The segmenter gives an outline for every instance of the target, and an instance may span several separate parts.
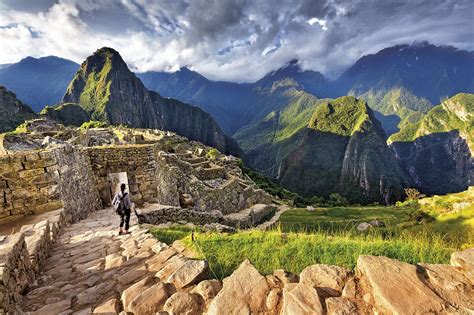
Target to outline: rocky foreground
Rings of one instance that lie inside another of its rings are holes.
[[[234,273],[222,281],[211,279],[212,274],[206,261],[191,258],[190,252],[177,244],[169,246],[155,239],[145,227],[133,226],[131,234],[122,236],[117,235],[117,217],[111,209],[104,209],[91,214],[87,219],[63,228],[50,250],[50,255],[40,265],[42,271],[24,295],[14,297],[17,301],[16,312],[31,314],[201,314],[373,314],[408,314],[451,313],[468,314],[474,312],[474,248],[454,253],[451,258],[451,265],[438,265],[424,264],[412,265],[384,257],[360,256],[354,272],[343,267],[324,265],[307,266],[298,276],[278,269],[272,275],[262,276],[248,260],[244,261]],[[3,267],[0,272],[2,283],[13,277],[14,282],[15,273],[6,274]],[[5,257],[7,245],[1,243],[8,242],[8,237],[0,242],[0,253]],[[16,249],[25,256],[23,246]]]

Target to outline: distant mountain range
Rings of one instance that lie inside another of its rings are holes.
[[[52,56],[35,59],[37,58],[28,57],[17,63],[0,66],[0,85],[4,86],[15,93],[19,99],[30,106],[34,111],[39,112],[47,105],[53,105],[58,103],[61,99],[69,83],[78,69],[80,65],[69,60]]]
[[[229,153],[239,154],[243,150],[245,163],[289,188],[304,195],[326,195],[337,191],[354,203],[374,202],[391,203],[402,198],[404,187],[415,187],[426,193],[443,193],[463,190],[474,182],[474,163],[472,157],[473,95],[460,93],[474,93],[474,53],[443,46],[421,44],[393,46],[372,55],[364,56],[337,79],[330,82],[320,72],[302,69],[296,59],[252,84],[212,81],[185,67],[173,73],[161,72],[131,73],[117,51],[107,48],[100,49],[80,65],[53,56],[39,59],[27,58],[16,64],[0,66],[0,83],[16,93],[21,100],[32,99],[36,104],[46,98],[50,104],[60,103],[64,105],[46,109],[48,117],[73,124],[78,124],[88,118],[136,127],[167,129],[216,147]],[[71,112],[79,119],[69,118]],[[65,87],[60,94],[57,86]],[[22,84],[22,78],[32,85]],[[75,66],[72,76],[68,71]]]

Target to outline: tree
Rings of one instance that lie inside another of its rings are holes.
[[[404,190],[407,197],[407,200],[411,201],[415,201],[423,198],[427,196],[425,195],[420,193],[417,189],[413,188],[405,188]]]

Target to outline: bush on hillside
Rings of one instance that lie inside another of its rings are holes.
[[[93,128],[103,128],[108,126],[109,125],[105,122],[92,120],[91,121],[85,122],[80,126],[80,129],[83,130],[87,130]]]
[[[407,200],[418,200],[423,198],[427,196],[425,195],[420,193],[417,189],[413,188],[405,188],[404,190],[407,197]]]
[[[206,157],[207,158],[211,160],[215,160],[220,154],[220,153],[217,149],[213,148],[207,152]]]

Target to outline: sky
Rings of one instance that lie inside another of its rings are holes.
[[[0,64],[16,62],[27,56],[39,57],[53,55],[69,59],[79,63],[99,48],[105,46],[117,49],[133,71],[174,71],[183,66],[187,66],[211,79],[241,82],[252,82],[294,59],[298,59],[302,68],[315,70],[333,78],[363,56],[397,44],[408,44],[418,41],[426,41],[438,45],[451,45],[461,49],[474,50],[474,1],[470,0],[292,0],[58,0],[0,0]]]

